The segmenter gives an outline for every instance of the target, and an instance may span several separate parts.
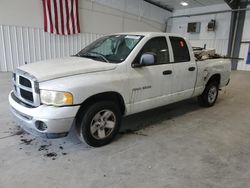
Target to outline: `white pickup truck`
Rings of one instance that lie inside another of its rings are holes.
[[[186,40],[180,36],[174,34],[149,32],[147,33],[124,33],[105,36],[95,41],[75,55],[70,57],[29,64],[20,67],[14,71],[12,80],[13,90],[9,95],[9,102],[13,113],[20,126],[28,132],[48,138],[56,138],[66,136],[73,125],[75,126],[80,139],[90,145],[96,147],[110,143],[118,132],[121,124],[121,117],[172,103],[193,97],[197,97],[200,104],[207,107],[213,106],[217,98],[219,89],[226,86],[230,79],[231,65],[230,61],[222,58],[210,59],[202,61],[196,61],[192,48]]]

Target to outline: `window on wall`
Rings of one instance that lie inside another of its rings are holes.
[[[179,37],[170,37],[169,36],[170,40],[172,46],[174,58],[174,62],[176,63],[181,62],[186,62],[190,61],[190,56],[188,47],[185,40],[183,38]]]
[[[167,44],[166,39],[165,37],[157,37],[150,39],[143,47],[139,54],[138,55],[135,61],[135,63],[139,63],[140,61],[141,55],[145,53],[154,53],[156,56],[156,64],[162,64],[169,63],[169,52]]]

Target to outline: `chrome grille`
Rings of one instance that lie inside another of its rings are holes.
[[[25,78],[22,76],[20,76],[19,79],[19,83],[24,86],[27,87],[31,88],[32,86],[31,81],[29,79]]]
[[[38,82],[37,82],[35,77],[26,72],[25,72],[18,69],[13,73],[12,84],[13,82],[13,90],[16,97],[20,100],[26,104],[30,105],[35,107],[40,105],[40,101],[39,88]]]

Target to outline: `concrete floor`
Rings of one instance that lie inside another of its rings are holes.
[[[224,188],[249,187],[250,183],[250,123],[249,119],[250,109],[250,72],[233,72],[231,82],[228,88],[221,92],[217,104],[213,107],[208,109],[199,107],[194,99],[175,104],[129,117],[124,120],[121,132],[115,141],[109,145],[101,148],[91,148],[79,142],[74,136],[74,131],[66,138],[54,140],[44,140],[40,138],[35,138],[27,134],[21,134],[16,127],[8,109],[7,95],[10,90],[10,74],[0,72],[0,188],[13,188],[20,187],[31,188],[35,187],[72,188],[81,187],[88,188],[105,187],[130,188],[135,187],[154,188],[204,188],[209,187]],[[46,156],[51,152],[58,155],[53,157]],[[134,132],[130,130],[138,130]]]

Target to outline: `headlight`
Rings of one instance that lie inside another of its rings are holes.
[[[46,90],[42,90],[40,91],[41,101],[42,103],[48,105],[58,106],[71,105],[73,104],[73,95],[71,93],[67,92],[53,91]]]

